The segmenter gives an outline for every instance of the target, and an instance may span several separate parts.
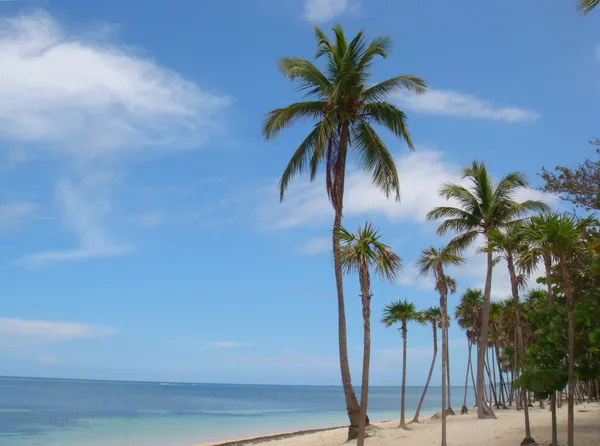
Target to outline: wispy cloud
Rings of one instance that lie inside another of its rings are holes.
[[[478,98],[472,95],[450,90],[440,90],[430,89],[426,94],[418,95],[408,92],[401,92],[395,96],[402,107],[427,114],[451,116],[467,118],[496,120],[514,123],[517,122],[528,122],[537,120],[540,116],[536,111],[512,106],[498,106],[487,101]]]
[[[18,202],[14,202],[0,205],[0,226],[8,226],[12,225],[20,220],[24,217],[31,215],[35,209],[35,204],[31,202],[23,201]]]
[[[316,237],[308,240],[297,249],[297,252],[304,254],[311,255],[327,252],[331,251],[332,247],[332,242],[330,237]]]
[[[31,266],[36,266],[46,262],[59,261],[73,261],[126,254],[132,250],[130,246],[118,243],[111,239],[102,227],[101,223],[104,212],[101,206],[94,202],[94,198],[90,196],[84,196],[85,192],[84,186],[77,187],[70,180],[64,179],[57,183],[55,194],[61,208],[63,219],[75,234],[78,240],[78,246],[72,249],[45,251],[27,255],[21,259],[21,263]]]
[[[77,339],[86,338],[100,338],[113,335],[117,332],[114,328],[76,322],[66,322],[44,321],[29,320],[6,318],[0,318],[0,333],[2,340],[0,343],[0,348],[19,348],[23,346],[29,346],[44,345]]]
[[[304,7],[304,17],[309,21],[315,23],[320,23],[329,21],[341,15],[350,10],[353,6],[351,0],[305,0]]]
[[[76,34],[67,31],[51,16],[43,12],[0,19],[0,59],[2,66],[0,79],[0,135],[7,139],[30,143],[44,142],[42,150],[54,149],[78,155],[97,156],[106,155],[118,150],[133,150],[150,147],[169,147],[200,144],[218,128],[218,122],[215,118],[230,102],[228,97],[204,91],[172,71],[134,53],[129,49],[112,41],[105,36]]]

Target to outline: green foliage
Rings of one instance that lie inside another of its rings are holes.
[[[313,129],[293,154],[279,182],[280,200],[283,196],[293,178],[308,171],[312,182],[315,178],[321,165],[325,166],[327,192],[335,207],[340,205],[347,149],[351,148],[362,168],[371,174],[373,183],[388,196],[400,197],[400,185],[393,157],[385,144],[373,128],[375,124],[387,129],[412,149],[413,145],[407,126],[405,113],[387,100],[391,95],[401,90],[407,90],[417,94],[424,93],[426,89],[425,81],[412,75],[397,76],[374,85],[369,84],[373,62],[378,57],[387,58],[391,45],[391,37],[378,37],[368,43],[362,30],[349,42],[340,24],[333,28],[334,39],[330,40],[322,30],[315,28],[317,47],[315,59],[325,59],[323,71],[307,59],[299,57],[285,57],[280,60],[279,67],[286,78],[298,84],[300,90],[304,92],[307,100],[270,111],[263,124],[263,134],[266,139],[273,139],[284,129],[301,120],[308,119],[315,122]]]

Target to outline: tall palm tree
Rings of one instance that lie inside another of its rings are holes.
[[[447,329],[448,323],[447,299],[449,290],[449,285],[453,282],[445,275],[444,268],[452,265],[456,266],[464,264],[464,259],[458,255],[451,247],[445,247],[438,249],[430,247],[421,251],[421,254],[416,263],[419,271],[419,275],[425,276],[431,273],[435,276],[435,289],[439,292],[440,298],[440,307],[442,315],[442,366],[442,427],[441,446],[447,446],[446,429],[447,403],[447,387],[448,335]]]
[[[359,227],[357,234],[352,234],[342,227],[339,231],[340,243],[339,260],[345,272],[358,274],[361,292],[363,320],[363,360],[359,425],[357,445],[364,446],[366,418],[368,400],[370,354],[371,350],[370,333],[371,299],[370,270],[374,270],[377,275],[392,282],[395,281],[402,267],[401,258],[391,250],[389,246],[381,242],[381,234],[368,222],[363,227]]]
[[[397,201],[400,196],[400,187],[395,162],[389,150],[371,125],[376,124],[388,129],[398,138],[404,140],[409,148],[414,149],[407,126],[405,113],[386,100],[392,94],[403,89],[422,94],[427,88],[422,79],[409,75],[397,76],[372,85],[368,84],[373,62],[378,56],[386,58],[392,42],[390,37],[378,37],[370,42],[366,41],[362,31],[349,42],[341,25],[333,27],[334,39],[330,40],[324,32],[315,27],[317,46],[316,58],[326,58],[325,71],[321,70],[309,60],[299,57],[285,57],[280,60],[279,65],[284,74],[289,80],[298,82],[300,89],[306,92],[309,99],[270,111],[263,125],[263,134],[266,139],[273,139],[285,128],[302,119],[316,120],[312,130],[294,152],[279,182],[280,201],[294,177],[308,171],[313,182],[321,165],[325,168],[326,191],[334,211],[332,239],[338,308],[338,330],[341,377],[350,421],[349,439],[356,438],[360,410],[352,384],[347,351],[347,339],[342,267],[338,259],[340,247],[339,232],[342,220],[345,177],[348,149],[352,149],[360,167],[371,174],[373,183],[387,196],[392,195]]]
[[[471,183],[466,187],[461,185],[450,183],[443,185],[440,191],[441,196],[457,203],[457,207],[449,206],[438,207],[429,212],[427,216],[430,220],[444,220],[438,228],[438,234],[443,235],[450,231],[459,233],[450,243],[457,250],[463,250],[474,244],[479,236],[483,236],[486,248],[490,246],[489,236],[495,229],[504,227],[529,212],[538,212],[547,210],[548,206],[539,201],[530,200],[518,203],[514,198],[517,191],[530,187],[525,178],[520,172],[507,173],[497,184],[491,180],[484,162],[474,161],[471,166],[463,169],[463,178]],[[486,404],[484,392],[485,380],[484,372],[486,351],[488,343],[489,313],[493,262],[492,251],[487,249],[487,270],[484,291],[484,296],[481,319],[481,330],[477,353],[477,378],[478,418],[496,417],[491,408]]]
[[[451,406],[451,392],[450,363],[449,346],[446,342],[446,359],[447,387],[447,406],[445,410],[447,415],[455,416],[455,413]],[[447,287],[450,294],[456,293],[457,287],[456,281],[452,277],[446,276]],[[447,315],[445,328],[446,332],[446,337],[448,340],[448,331],[450,324],[450,317],[451,316]]]
[[[516,264],[516,259],[522,253],[528,251],[528,246],[524,244],[523,229],[523,225],[518,223],[505,226],[504,231],[497,229],[490,234],[491,245],[491,249],[500,254],[500,257],[506,261],[510,279],[516,327],[516,336],[518,352],[520,358],[524,358],[525,354],[525,350],[522,329],[523,324],[520,312],[519,292],[519,288],[523,288],[525,282],[517,275]],[[521,391],[523,401],[525,429],[525,436],[520,445],[536,444],[531,434],[528,404],[526,404],[526,389],[522,386]]]
[[[435,307],[431,306],[422,312],[423,318],[425,321],[431,324],[433,332],[433,347],[434,347],[432,360],[427,379],[413,419],[412,422],[419,423],[419,417],[422,405],[428,389],[433,372],[436,360],[438,350],[437,331],[438,326],[441,324],[441,312],[439,307]]]
[[[594,223],[593,217],[577,220],[573,215],[566,214],[555,214],[554,218],[549,219],[543,229],[545,244],[551,247],[552,254],[558,260],[558,270],[561,278],[566,300],[568,324],[568,434],[567,446],[574,446],[574,405],[575,383],[575,331],[574,308],[574,296],[572,282],[573,278],[570,267],[577,252],[583,248],[583,237],[585,229]]]
[[[600,4],[600,0],[578,0],[577,9],[586,16],[589,13]]]
[[[461,299],[455,310],[455,316],[459,326],[465,330],[468,343],[468,357],[465,381],[465,385],[463,405],[461,409],[461,415],[468,414],[468,409],[466,404],[469,372],[470,370],[472,375],[472,365],[471,357],[472,345],[478,342],[480,327],[479,321],[483,299],[483,291],[479,289],[467,288],[461,297]],[[474,392],[476,392],[475,385]]]
[[[406,300],[401,300],[391,303],[384,307],[381,322],[387,327],[400,323],[399,330],[401,334],[403,343],[403,356],[401,394],[401,402],[400,419],[399,428],[406,428],[405,415],[405,401],[406,379],[407,349],[407,326],[409,321],[424,322],[420,314],[413,303]]]

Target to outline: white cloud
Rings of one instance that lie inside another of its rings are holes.
[[[298,248],[298,252],[303,254],[312,255],[326,252],[330,252],[332,248],[332,242],[331,237],[316,237],[308,240],[302,245]]]
[[[463,117],[469,118],[499,120],[509,122],[527,122],[539,119],[540,115],[535,111],[512,106],[498,106],[486,101],[479,99],[475,96],[450,90],[440,90],[430,89],[426,94],[418,95],[408,92],[402,92],[396,95],[396,98],[402,107],[416,111],[428,114]]]
[[[349,10],[352,6],[350,0],[305,0],[304,9],[304,16],[309,22],[320,23],[329,21],[341,15]]]
[[[155,227],[161,225],[164,221],[164,215],[160,213],[154,212],[147,212],[139,215],[138,220],[141,225],[151,227]]]
[[[98,156],[122,149],[130,150],[144,147],[200,144],[215,130],[217,113],[229,104],[229,98],[205,91],[150,59],[136,55],[129,49],[97,35],[75,35],[65,29],[47,13],[39,12],[0,20],[0,137],[27,143],[44,143],[41,148],[65,151],[78,155]]]
[[[117,332],[114,328],[75,322],[62,322],[40,321],[5,318],[0,318],[0,337],[2,340],[0,347],[9,348],[18,348],[22,346],[41,345],[49,344],[84,338],[100,338],[110,336]]]
[[[253,346],[253,344],[249,343],[240,342],[228,341],[218,341],[216,342],[210,342],[208,345],[214,348],[221,349],[233,349]]]
[[[419,150],[396,158],[402,190],[402,201],[399,203],[389,199],[372,185],[370,176],[362,171],[351,171],[347,176],[344,209],[344,216],[354,216],[368,214],[380,214],[393,221],[408,220],[425,221],[427,212],[436,206],[445,204],[445,200],[438,195],[438,189],[443,182],[452,181],[460,181],[460,167],[443,159],[442,152],[427,150]],[[288,228],[311,224],[319,224],[330,220],[332,213],[331,206],[322,187],[322,178],[320,176],[312,183],[298,181],[288,193],[281,205],[273,194],[268,195],[268,199],[258,211],[270,227],[281,228]]]
[[[90,194],[86,197],[86,188],[94,187],[84,183],[78,187],[69,180],[64,179],[57,183],[55,194],[58,202],[62,209],[63,219],[78,238],[78,247],[71,249],[46,251],[27,255],[20,261],[30,266],[35,266],[43,263],[55,261],[69,261],[80,260],[126,254],[131,251],[132,247],[117,243],[108,236],[100,223],[107,210],[96,202],[97,198]]]

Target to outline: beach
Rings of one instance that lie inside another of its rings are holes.
[[[497,419],[477,420],[475,409],[470,409],[467,415],[448,416],[447,432],[448,445],[461,446],[498,446],[519,445],[524,436],[523,412],[514,409],[496,410]],[[365,443],[372,446],[419,446],[440,445],[441,420],[426,416],[421,424],[409,424],[409,430],[398,429],[398,420],[372,424]],[[325,430],[296,432],[225,443],[206,443],[198,446],[237,446],[255,444],[274,446],[338,446],[346,443],[346,427]],[[575,445],[580,446],[596,446],[600,444],[600,403],[579,404],[575,408]],[[551,419],[547,405],[546,409],[530,408],[532,435],[539,445],[548,445],[551,441]],[[567,426],[567,408],[566,403],[557,412],[559,445],[566,444]]]

